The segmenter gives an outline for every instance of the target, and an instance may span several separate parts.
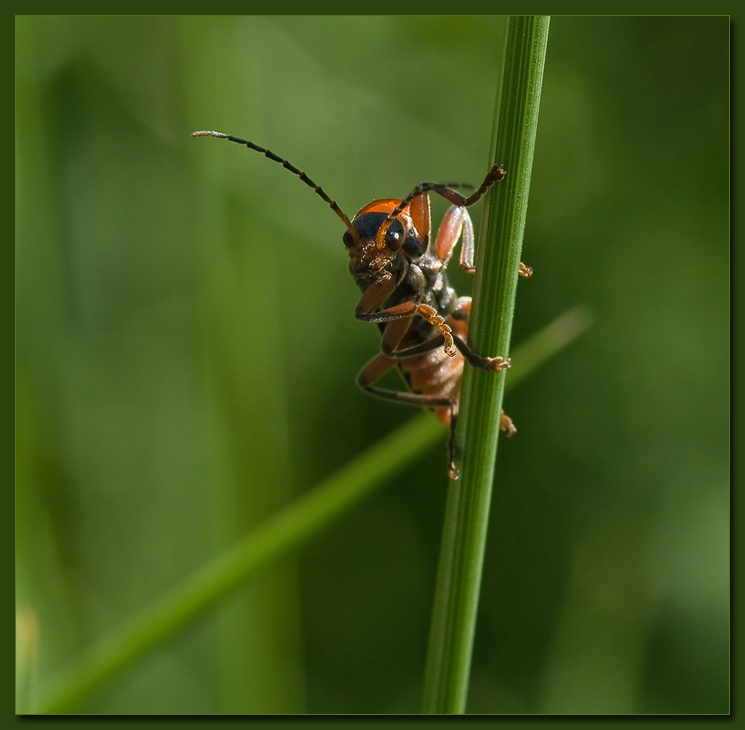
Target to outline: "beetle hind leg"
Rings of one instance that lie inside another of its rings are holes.
[[[394,390],[377,387],[373,384],[399,365],[399,360],[382,353],[374,357],[362,368],[357,377],[357,383],[360,388],[376,397],[412,405],[436,409],[442,407],[451,409],[454,405],[453,399],[441,396]]]
[[[400,363],[396,359],[382,353],[372,358],[362,369],[357,377],[357,384],[366,392],[376,397],[401,403],[434,409],[441,421],[450,422],[450,434],[448,444],[449,476],[456,481],[459,477],[455,456],[456,452],[455,431],[455,425],[457,413],[457,403],[452,399],[440,396],[403,391],[399,391],[376,387],[374,383],[396,367]]]

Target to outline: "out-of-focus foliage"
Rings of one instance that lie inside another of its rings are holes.
[[[189,138],[194,129],[217,129],[255,140],[307,171],[350,215],[373,198],[404,195],[420,180],[479,181],[486,167],[505,21],[491,17],[34,17],[16,22],[17,212],[17,589],[21,643],[19,707],[22,711],[37,686],[83,649],[412,414],[404,407],[371,399],[356,391],[353,376],[378,347],[378,331],[352,317],[358,293],[348,275],[339,221],[314,194],[279,166],[225,141]],[[577,303],[591,308],[595,325],[577,344],[509,396],[506,406],[520,433],[501,447],[468,707],[474,713],[722,713],[728,711],[728,23],[726,18],[553,18],[523,256],[536,273],[519,287],[516,342]],[[208,619],[135,666],[82,709],[92,713],[417,713],[446,486],[445,446],[421,456],[390,486],[298,556],[267,571]]]

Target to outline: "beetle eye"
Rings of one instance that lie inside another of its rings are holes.
[[[401,235],[398,231],[394,231],[389,229],[386,233],[385,238],[385,244],[390,248],[399,248],[401,244]]]
[[[345,247],[349,248],[353,245],[354,241],[352,236],[350,232],[346,231],[343,236],[343,242],[345,246]]]

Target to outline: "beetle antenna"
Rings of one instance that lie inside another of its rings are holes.
[[[359,238],[356,230],[348,217],[341,209],[335,201],[329,197],[327,193],[306,174],[287,161],[269,150],[249,141],[216,131],[196,131],[192,133],[192,137],[198,137],[209,136],[228,140],[246,146],[250,149],[263,154],[269,159],[278,163],[301,179],[307,185],[313,189],[330,207],[334,212],[344,223],[355,241],[359,242]]]

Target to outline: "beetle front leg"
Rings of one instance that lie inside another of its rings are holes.
[[[361,301],[354,315],[360,320],[378,323],[389,322],[402,319],[410,318],[417,315],[422,317],[439,330],[444,339],[445,352],[451,357],[456,355],[451,328],[432,306],[410,300],[376,312],[364,313]]]
[[[439,332],[429,339],[415,344],[402,347],[401,343],[411,326],[411,319],[401,319],[388,322],[383,330],[381,342],[381,349],[384,354],[397,360],[405,359],[425,354],[443,346],[445,342],[443,334]]]
[[[438,230],[435,242],[435,255],[447,266],[458,240],[463,237],[460,260],[460,265],[462,269],[471,274],[475,271],[474,262],[474,233],[473,224],[467,209],[462,206],[453,205],[446,213]]]
[[[370,285],[364,292],[355,310],[355,316],[358,320],[379,323],[390,322],[410,318],[417,315],[421,316],[437,328],[443,336],[446,353],[451,357],[455,356],[450,326],[445,323],[444,318],[437,314],[436,310],[428,305],[422,304],[414,300],[409,300],[385,309],[376,311],[396,288],[397,284],[394,278],[389,274],[382,277]]]
[[[479,369],[492,372],[499,373],[503,370],[511,367],[511,358],[499,356],[492,357],[479,355],[472,350],[463,339],[456,334],[452,334],[454,343],[457,348],[471,365]]]
[[[471,365],[480,369],[499,373],[504,369],[511,367],[511,360],[509,357],[505,358],[500,356],[492,357],[478,355],[471,349],[463,338],[454,333],[454,342],[458,349]],[[450,316],[453,320],[465,322],[469,320],[472,301],[471,297],[460,297],[457,301],[455,308]]]
[[[506,172],[500,164],[495,164],[488,172],[480,186],[474,193],[467,197],[455,190],[448,184],[428,182],[424,182],[417,185],[409,196],[404,200],[408,202],[416,196],[428,192],[433,192],[443,197],[456,206],[469,207],[479,201],[493,184],[501,180],[506,176]]]
[[[460,259],[460,268],[468,273],[474,273],[475,239],[473,224],[467,208],[463,206],[453,205],[446,213],[439,227],[435,241],[435,254],[447,267],[455,247],[462,235],[462,243]],[[521,277],[528,278],[533,274],[532,268],[520,261],[518,273]]]

